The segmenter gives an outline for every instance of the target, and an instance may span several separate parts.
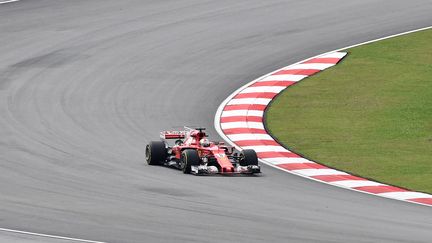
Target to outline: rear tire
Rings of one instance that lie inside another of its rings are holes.
[[[198,166],[200,163],[200,159],[197,151],[193,149],[186,149],[182,152],[181,156],[182,166],[182,170],[184,174],[190,174],[191,172],[191,166]]]
[[[162,141],[151,141],[146,147],[146,160],[149,165],[160,165],[164,163],[166,161],[167,157],[167,150],[164,142]]]
[[[258,158],[256,153],[255,150],[251,149],[246,149],[241,152],[241,154],[240,165],[243,166],[254,165],[258,165]]]

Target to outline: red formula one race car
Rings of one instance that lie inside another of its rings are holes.
[[[210,142],[207,138],[208,135],[205,132],[205,128],[199,128],[193,129],[185,127],[184,131],[167,131],[161,132],[161,137],[162,141],[152,141],[146,147],[146,160],[149,165],[163,165],[180,169],[186,174],[204,175],[211,174],[251,174],[260,173],[260,167],[258,164],[257,154],[254,150],[246,149],[240,152],[236,151],[233,146],[227,146],[222,142]],[[168,143],[168,140],[176,140],[171,147]]]

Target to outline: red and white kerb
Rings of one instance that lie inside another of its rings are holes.
[[[238,92],[227,102],[220,115],[220,127],[222,131],[234,144],[243,149],[254,149],[257,153],[260,160],[265,163],[279,168],[288,172],[337,186],[390,198],[412,202],[432,206],[432,195],[424,193],[410,191],[400,188],[383,184],[348,174],[348,173],[332,169],[304,158],[288,150],[276,142],[267,132],[264,127],[263,120],[264,112],[267,106],[275,96],[289,86],[294,84],[309,76],[335,65],[348,53],[344,52],[333,52],[292,65],[269,74],[253,82]]]

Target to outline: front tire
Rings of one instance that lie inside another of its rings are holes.
[[[182,170],[184,174],[190,174],[191,172],[191,167],[194,166],[198,166],[200,163],[200,159],[197,151],[193,149],[186,149],[182,152],[181,156],[182,166]]]
[[[243,166],[254,165],[258,165],[258,158],[256,153],[255,150],[251,149],[246,149],[241,152],[241,154],[240,165]]]
[[[167,150],[164,142],[162,141],[151,141],[146,147],[146,160],[149,165],[160,165],[164,163],[166,161],[167,157]]]

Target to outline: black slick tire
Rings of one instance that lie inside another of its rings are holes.
[[[193,149],[186,149],[182,152],[181,156],[182,166],[182,170],[184,174],[190,174],[191,172],[191,166],[196,166],[200,164],[200,159],[197,151]]]
[[[164,141],[151,141],[146,147],[146,158],[147,164],[152,165],[159,165],[163,164],[166,160],[167,156],[167,152]]]
[[[240,165],[243,166],[254,165],[258,165],[258,158],[256,153],[255,150],[251,149],[246,149],[241,152]]]

